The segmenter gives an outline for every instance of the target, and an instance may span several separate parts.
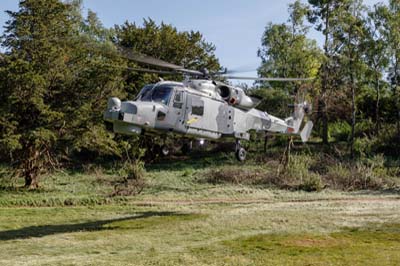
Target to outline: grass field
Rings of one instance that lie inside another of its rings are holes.
[[[253,265],[400,265],[400,193],[396,190],[358,191],[344,192],[325,189],[320,192],[288,191],[268,186],[245,184],[208,183],[204,181],[210,170],[220,167],[234,168],[236,163],[230,156],[218,155],[199,159],[167,160],[147,167],[146,176],[147,186],[139,196],[109,197],[113,190],[113,181],[120,179],[115,170],[92,167],[84,171],[58,172],[42,180],[41,189],[35,192],[3,186],[0,192],[0,265]],[[257,172],[271,170],[271,166],[250,161],[241,167]]]

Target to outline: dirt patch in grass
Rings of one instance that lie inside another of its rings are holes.
[[[346,241],[338,239],[328,236],[323,238],[319,237],[306,237],[308,236],[297,239],[291,239],[287,241],[284,242],[284,245],[290,247],[309,247],[307,248],[316,247],[325,247],[325,248],[329,247],[333,247],[341,245],[346,244]]]

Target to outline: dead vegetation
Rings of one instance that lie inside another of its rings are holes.
[[[120,176],[122,176],[122,179],[113,182],[114,186],[114,189],[110,196],[112,197],[119,196],[132,196],[140,194],[146,186],[145,176],[144,162],[137,160],[132,161],[128,160],[130,161],[125,162],[124,166],[120,170]]]
[[[265,185],[288,190],[319,191],[327,188],[344,191],[367,190],[386,190],[398,188],[399,184],[400,171],[400,167],[386,167],[383,156],[376,156],[368,161],[341,161],[326,154],[321,154],[320,156],[302,155],[297,154],[292,156],[290,161],[285,167],[276,159],[268,159],[264,157],[261,161],[264,166],[259,168],[233,167],[227,167],[210,170],[206,175],[206,182],[214,184],[224,183],[254,185]]]

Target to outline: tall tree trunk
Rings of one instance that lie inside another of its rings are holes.
[[[393,88],[392,90],[393,96],[395,99],[395,111],[397,114],[397,119],[396,123],[397,127],[397,138],[400,142],[400,116],[399,97],[400,97],[398,89],[399,85],[398,82],[400,79],[398,75],[399,69],[399,62],[396,57],[395,61],[394,70],[394,81],[392,84]]]
[[[375,135],[378,136],[379,136],[380,124],[380,88],[380,84],[378,75],[376,73],[375,87],[376,85],[376,101],[375,116],[376,122],[375,131]]]
[[[356,117],[355,98],[355,87],[353,83],[353,76],[351,73],[351,87],[352,101],[351,99],[352,106],[351,110],[352,108],[351,129],[351,139],[350,143],[351,147],[351,158],[354,158],[354,145],[355,133]]]
[[[267,133],[265,133],[264,140],[264,153],[268,152],[267,151],[268,137]]]
[[[399,99],[400,96],[398,90],[398,86],[396,86],[395,89],[396,104],[397,118],[397,135],[399,142],[400,140],[400,116]]]
[[[39,175],[41,170],[40,157],[40,152],[33,147],[28,147],[26,152],[28,152],[28,157],[23,163],[22,167],[24,180],[25,180],[25,187],[27,188],[34,189],[38,188],[38,183]]]
[[[39,186],[38,180],[38,176],[36,175],[26,175],[25,178],[25,187],[31,189],[37,189]]]
[[[323,81],[321,95],[321,99],[319,103],[319,110],[321,110],[322,130],[322,139],[324,144],[328,144],[329,141],[328,136],[328,121],[327,110],[326,95],[328,84],[328,63],[329,62],[325,62],[323,69]],[[324,49],[324,53],[327,60],[328,61],[330,60],[329,52],[328,48],[329,38],[329,33],[330,23],[329,19],[330,13],[330,4],[328,1],[326,9],[325,26],[325,31],[324,36],[325,34]]]
[[[321,115],[322,125],[322,139],[324,144],[328,144],[329,143],[328,134],[328,121],[327,112],[327,108],[326,104],[325,99],[321,99],[320,104]]]

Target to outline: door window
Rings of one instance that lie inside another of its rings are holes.
[[[197,97],[193,97],[192,100],[192,115],[204,116],[204,101]]]
[[[175,95],[174,100],[173,106],[174,108],[178,108],[181,109],[183,105],[183,92],[181,91],[177,91]]]

